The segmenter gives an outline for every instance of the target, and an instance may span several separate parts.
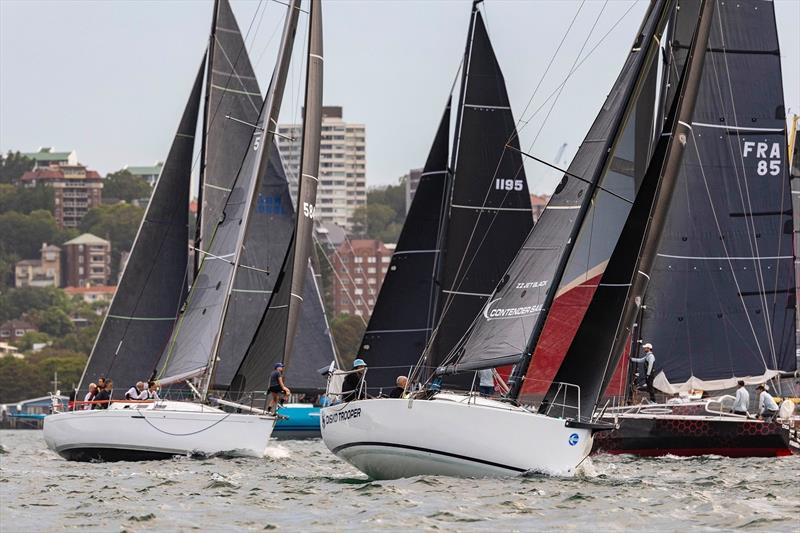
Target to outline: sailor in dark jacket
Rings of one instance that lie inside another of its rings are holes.
[[[364,379],[364,375],[367,369],[367,365],[363,359],[358,358],[353,361],[353,371],[346,376],[343,382],[342,391],[343,394],[342,399],[345,403],[359,399],[365,399],[367,386]]]

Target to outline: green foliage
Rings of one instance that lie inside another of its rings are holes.
[[[356,208],[352,214],[354,234],[359,237],[378,239],[386,243],[397,242],[405,217],[405,184],[399,184],[370,190],[367,195],[367,205]]]
[[[30,287],[11,289],[0,295],[0,321],[18,318],[25,313],[42,311],[52,308],[60,309],[65,312],[69,312],[71,308],[70,298],[61,290],[53,287],[44,288]]]
[[[331,331],[342,363],[347,369],[352,362],[356,358],[365,329],[365,325],[360,317],[347,314],[340,314],[331,321]]]
[[[99,332],[101,320],[98,316],[95,322],[85,327],[75,329],[74,332],[56,340],[52,347],[67,350],[87,355],[91,353],[95,340]]]
[[[54,189],[38,182],[35,187],[26,187],[4,184],[0,184],[0,213],[4,213],[10,211],[15,211],[23,214],[27,214],[37,210],[44,210],[52,213],[54,206]]]
[[[8,403],[39,396],[43,396],[53,389],[52,381],[56,371],[58,375],[59,389],[63,392],[69,391],[78,383],[87,359],[84,355],[70,351],[47,348],[22,360],[10,357],[0,359],[0,403]]]
[[[30,314],[31,319],[38,327],[41,331],[54,337],[62,337],[74,331],[74,326],[70,319],[70,316],[62,309],[54,306],[43,310],[35,311]]]
[[[44,210],[35,210],[28,214],[12,211],[0,214],[0,255],[13,254],[20,258],[29,259],[39,258],[41,247],[44,242],[59,245],[76,235],[74,230],[60,230],[51,212]]]
[[[0,157],[0,183],[12,183],[19,179],[25,172],[32,169],[35,163],[33,159],[24,156],[18,151],[13,153],[9,150],[6,156]]]
[[[111,278],[116,279],[119,267],[121,251],[130,251],[145,209],[130,204],[120,203],[110,205],[102,205],[91,209],[84,217],[80,225],[81,231],[91,233],[111,241],[112,245]]]
[[[140,177],[135,176],[128,171],[123,169],[113,173],[108,174],[105,179],[103,187],[103,196],[106,198],[111,198],[130,202],[138,199],[150,197],[152,190],[147,181]]]
[[[22,352],[28,352],[32,350],[34,344],[43,343],[48,343],[52,342],[52,338],[45,333],[36,331],[29,331],[22,338],[15,343],[16,347]]]

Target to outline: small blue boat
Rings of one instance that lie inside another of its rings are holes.
[[[276,424],[272,433],[272,437],[279,439],[306,439],[321,438],[320,423],[320,408],[310,404],[294,403],[296,404],[285,404],[278,409],[278,414],[287,417],[286,419],[279,419]]]

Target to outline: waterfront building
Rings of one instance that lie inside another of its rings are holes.
[[[15,319],[4,322],[0,327],[0,338],[3,342],[12,343],[18,342],[26,333],[38,331],[35,325],[28,321],[23,319]]]
[[[110,277],[111,245],[109,241],[88,233],[86,233],[66,242],[63,246],[66,258],[65,283],[66,287],[81,287],[97,285],[107,285]]]
[[[357,207],[366,205],[366,157],[365,124],[346,123],[343,119],[342,106],[324,106],[323,113],[320,153],[320,172],[315,219],[322,222],[334,222],[348,231],[352,230],[352,214]],[[284,124],[279,126],[278,144],[287,174],[293,189],[296,189],[301,154],[302,124]]]
[[[330,257],[335,274],[332,281],[334,289],[333,293],[334,313],[338,315],[344,313],[361,316],[367,319],[370,315],[385,275],[389,266],[395,244],[384,244],[381,240],[369,239],[344,240]]]
[[[43,243],[40,252],[40,259],[27,259],[19,261],[15,264],[15,287],[59,287],[61,284],[61,249],[56,246]]]
[[[406,195],[405,202],[406,214],[409,210],[423,171],[422,167],[409,170],[407,174],[401,177],[401,183],[405,184]]]
[[[164,164],[161,160],[150,166],[129,166],[127,165],[122,169],[127,171],[132,175],[146,180],[151,186],[154,186],[160,174]]]
[[[48,166],[39,166],[25,173],[20,180],[24,187],[34,187],[40,183],[53,188],[54,192],[54,210],[53,214],[60,228],[66,228],[77,227],[88,210],[101,204],[103,183],[101,177],[97,172],[79,164],[52,164]]]
[[[63,152],[54,152],[51,147],[41,147],[35,152],[31,152],[21,153],[25,157],[34,160],[34,168],[46,168],[52,165],[58,165],[73,166],[78,164],[77,154],[75,150]]]

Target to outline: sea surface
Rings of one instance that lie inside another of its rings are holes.
[[[134,463],[70,463],[46,449],[40,430],[0,431],[0,532],[102,531],[254,531],[267,530],[332,532],[444,530],[451,531],[688,531],[734,530],[800,532],[800,456],[772,459],[730,459],[718,457],[641,459],[628,456],[594,456],[577,478],[522,477],[506,479],[458,479],[432,476],[380,482],[372,481],[328,452],[321,441],[272,441],[263,458],[177,458],[172,460]]]

